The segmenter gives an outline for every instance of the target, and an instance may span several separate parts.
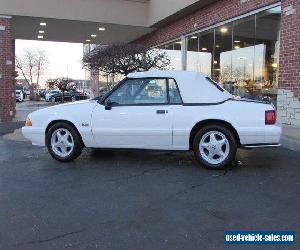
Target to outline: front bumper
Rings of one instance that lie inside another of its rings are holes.
[[[44,146],[45,146],[45,130],[40,128],[30,127],[22,127],[22,133],[24,137],[31,141],[33,145]]]

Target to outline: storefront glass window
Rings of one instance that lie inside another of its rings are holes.
[[[210,76],[211,76],[213,66],[212,63],[213,54],[214,36],[214,30],[210,30],[199,34],[188,37],[187,42],[187,70],[201,72],[205,73]]]
[[[160,49],[164,51],[168,55],[168,59],[169,57],[171,63],[169,67],[172,70],[179,70],[182,68],[181,57],[181,40],[177,40],[177,41],[164,45],[157,47]]]
[[[256,91],[260,95],[271,101],[276,100],[276,90],[278,82],[278,72],[279,50],[279,42],[280,20],[280,15],[281,11],[280,6],[272,9],[261,12],[256,15],[256,34],[255,47],[254,76]]]
[[[268,100],[272,101],[276,99],[275,95],[278,79],[278,67],[280,18],[281,8],[278,6],[248,17],[242,18],[207,31],[200,32],[187,37],[187,70],[203,72],[222,84],[227,90],[236,95],[252,98]]]
[[[233,36],[232,59],[232,80],[233,85],[230,90],[233,94],[242,96],[249,97],[253,96],[255,87],[254,84],[254,56],[255,50],[254,46],[255,42],[255,15],[250,17],[241,19],[233,23]]]
[[[224,25],[215,29],[214,63],[214,70],[213,79],[218,82],[227,83],[232,81],[232,43],[233,45],[232,38],[232,23],[231,23]]]

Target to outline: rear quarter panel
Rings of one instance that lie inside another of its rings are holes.
[[[242,101],[230,100],[221,104],[215,105],[209,105],[189,106],[188,104],[183,106],[173,106],[173,125],[174,123],[173,132],[174,137],[173,144],[175,146],[185,145],[185,147],[189,147],[189,138],[192,128],[199,122],[206,120],[212,120],[210,119],[225,121],[231,124],[236,130],[239,136],[241,144],[250,144],[265,143],[265,110],[272,110],[273,108],[271,105],[262,103],[248,102]]]

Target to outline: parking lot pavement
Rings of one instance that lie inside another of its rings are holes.
[[[16,115],[14,120],[17,121],[25,121],[28,114],[36,110],[47,107],[52,106],[57,104],[50,103],[45,101],[33,101],[25,100],[22,102],[17,102],[16,105]]]
[[[187,249],[300,249],[298,236],[300,232],[300,157],[298,153],[282,149],[269,149],[238,152],[238,159],[243,163],[226,171],[210,171],[195,166],[191,153],[180,153],[128,150],[117,151],[85,150],[83,154],[77,161],[65,164],[59,163],[51,159],[45,148],[34,147],[26,142],[7,141],[2,138],[0,144],[0,249]],[[297,243],[292,246],[282,246],[277,248],[273,246],[225,246],[223,234],[225,230],[284,230],[295,231]]]

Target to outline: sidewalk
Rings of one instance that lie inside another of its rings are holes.
[[[24,126],[26,118],[28,114],[36,110],[47,107],[56,105],[52,103],[48,103],[44,101],[29,101],[25,100],[24,102],[18,103],[16,105],[16,115],[12,122],[0,122],[0,136],[13,133],[16,129],[16,134],[21,134],[20,130],[17,130],[23,126]],[[21,139],[21,136],[17,136],[20,137]]]
[[[289,126],[283,125],[282,127],[282,131],[281,142],[282,146],[289,149],[300,152],[300,126]]]

